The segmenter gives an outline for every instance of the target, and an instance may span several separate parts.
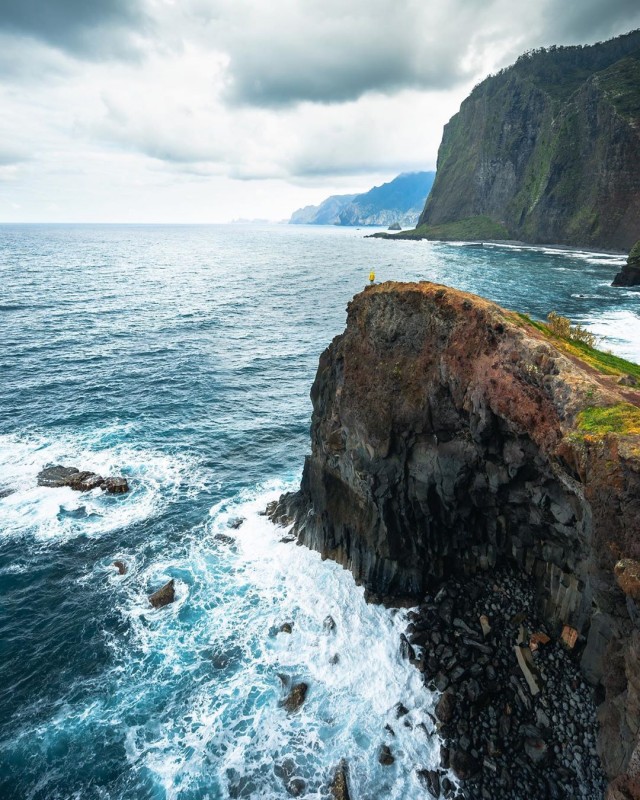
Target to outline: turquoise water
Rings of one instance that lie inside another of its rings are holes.
[[[258,513],[285,488],[295,487],[308,446],[309,392],[320,352],[344,326],[346,304],[374,267],[379,279],[430,279],[471,290],[541,318],[552,309],[590,326],[614,352],[640,361],[640,292],[608,286],[621,258],[549,249],[477,247],[364,239],[361,230],[295,226],[0,226],[0,496],[0,555],[0,798],[282,798],[288,796],[274,767],[291,758],[310,798],[326,798],[326,779],[341,758],[348,758],[358,799],[421,797],[414,770],[436,766],[439,750],[429,715],[434,700],[398,653],[404,614],[366,605],[348,573],[303,548],[281,542],[282,533]],[[36,474],[45,464],[57,462],[128,477],[133,491],[121,498],[36,487]],[[284,692],[281,675],[310,684],[308,698],[300,714],[289,716],[280,705]],[[154,611],[146,597],[170,578],[176,580],[177,602]],[[379,766],[376,753],[385,741],[397,757],[393,767]],[[408,707],[407,726],[396,722],[397,702]],[[294,622],[292,635],[276,632],[285,620]],[[126,561],[128,574],[118,576],[113,560]],[[330,613],[337,625],[328,633],[322,622]],[[246,520],[237,531],[227,526],[238,515]],[[214,538],[220,533],[235,537],[233,544]]]

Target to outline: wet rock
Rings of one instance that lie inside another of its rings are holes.
[[[293,685],[289,694],[282,703],[285,709],[290,713],[294,713],[298,711],[305,701],[308,689],[308,685],[304,682],[300,682],[300,683]]]
[[[379,763],[384,766],[389,766],[393,764],[395,760],[388,745],[384,744],[380,747],[378,758]]]
[[[328,615],[323,622],[323,629],[327,632],[333,632],[336,628],[336,624],[332,616]]]
[[[348,770],[348,766],[346,761],[342,760],[336,770],[330,786],[330,791],[334,800],[350,800]]]
[[[455,710],[456,703],[455,694],[451,691],[446,691],[439,700],[435,708],[435,715],[438,720],[443,723],[447,723],[451,721]]]
[[[37,482],[39,486],[51,488],[58,488],[68,486],[70,481],[75,475],[79,474],[79,469],[72,467],[65,467],[61,465],[57,465],[45,468],[37,475]]]
[[[335,653],[330,657],[329,662],[331,665],[335,665],[339,663],[340,659],[339,653]]]
[[[401,703],[397,703],[395,707],[396,714],[396,718],[399,718],[404,716],[408,714],[409,712],[407,708]]]
[[[450,756],[450,767],[456,776],[461,780],[468,780],[475,776],[480,769],[480,764],[471,754],[458,749],[459,750],[452,750]]]
[[[414,649],[404,634],[402,634],[400,638],[401,642],[400,647],[401,657],[408,660],[412,660],[416,658],[416,654]]]
[[[436,798],[440,798],[440,777],[438,772],[434,770],[419,770],[417,774],[420,780],[432,797]]]
[[[290,634],[292,633],[293,626],[293,622],[284,622],[280,627],[279,631],[283,633]]]
[[[236,530],[240,528],[245,521],[245,518],[238,516],[228,520],[227,525],[230,528]]]
[[[285,786],[286,790],[290,795],[294,797],[298,797],[302,795],[305,790],[306,786],[305,781],[299,778],[294,778],[288,782]]]
[[[104,489],[111,494],[121,494],[129,492],[129,486],[127,480],[123,477],[116,477],[112,476],[106,478],[104,482]]]
[[[126,565],[123,561],[119,560],[117,560],[113,562],[113,566],[117,567],[118,573],[119,575],[123,575],[127,573],[127,569]]]
[[[102,488],[109,493],[122,493],[127,492],[129,488],[126,479],[122,477],[109,477],[105,479],[95,473],[88,471],[81,471],[74,467],[65,467],[61,465],[55,465],[43,469],[38,475],[37,480],[39,486],[51,488],[69,487],[77,491],[87,492],[97,488]]]
[[[7,488],[0,488],[0,499],[3,499],[9,496],[15,492],[15,490]]]
[[[154,608],[161,608],[175,601],[175,592],[174,579],[170,579],[165,585],[149,596],[149,601]]]
[[[105,479],[95,473],[87,471],[81,471],[71,476],[68,480],[67,485],[74,490],[84,492],[92,491],[93,489],[100,488],[105,486]]]

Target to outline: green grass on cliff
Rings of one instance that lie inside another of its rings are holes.
[[[577,418],[577,426],[580,431],[586,434],[600,436],[608,433],[627,434],[640,434],[640,408],[628,403],[622,403],[607,407],[589,407],[580,412]]]
[[[501,224],[485,216],[476,216],[452,222],[435,225],[422,225],[413,230],[404,231],[400,234],[385,235],[383,238],[422,239],[445,241],[472,241],[501,240],[510,238],[507,229]]]
[[[545,337],[550,339],[561,351],[578,358],[604,374],[618,376],[631,375],[640,381],[640,365],[606,352],[599,350],[584,343],[571,340],[557,335],[545,324],[532,319],[526,314],[518,313],[517,317],[525,323],[542,333]]]

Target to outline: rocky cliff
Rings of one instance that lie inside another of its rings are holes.
[[[452,576],[482,574],[507,563],[532,578],[541,615],[557,635],[564,626],[575,632],[582,671],[601,693],[599,749],[604,767],[620,793],[639,788],[640,750],[637,744],[640,715],[640,637],[637,602],[640,597],[640,367],[554,335],[545,326],[471,295],[430,283],[409,284],[387,283],[367,288],[349,304],[347,326],[322,355],[313,388],[312,451],[305,463],[300,492],[282,498],[274,517],[294,520],[298,540],[349,568],[373,598],[421,597]]]
[[[640,234],[640,30],[609,41],[589,47],[562,47],[528,53],[509,68],[479,84],[461,106],[460,111],[446,124],[438,155],[436,180],[419,222],[427,236],[431,227],[453,226],[450,238],[455,238],[455,223],[488,219],[505,230],[502,237],[534,243],[553,243],[629,251]]]

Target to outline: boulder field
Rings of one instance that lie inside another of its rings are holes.
[[[283,496],[269,514],[275,522],[293,522],[297,540],[350,569],[372,599],[394,604],[409,600],[419,608],[405,648],[425,673],[425,681],[451,691],[452,679],[437,648],[448,642],[482,659],[497,692],[511,669],[524,706],[534,707],[548,658],[554,683],[548,698],[562,695],[557,685],[562,657],[544,648],[563,647],[598,708],[597,750],[609,782],[607,794],[612,799],[640,797],[640,609],[640,366],[553,334],[546,326],[472,295],[433,283],[385,283],[366,288],[349,303],[346,329],[322,354],[312,390],[311,456],[306,457],[300,491]],[[508,574],[509,601],[467,606],[481,618],[452,621],[438,611],[443,597],[453,600],[473,580],[475,596],[483,598],[482,580],[496,592]],[[540,760],[549,774],[564,769],[568,754],[530,727],[521,734],[528,765]],[[490,629],[505,631],[510,624],[515,640],[504,643],[504,664],[491,661],[495,643],[484,643]],[[520,619],[499,617],[517,606],[519,579],[535,607]],[[472,756],[474,764],[496,758],[479,743]],[[462,662],[456,680],[485,675]],[[474,684],[469,698],[471,729],[478,700]],[[581,684],[573,674],[573,702],[578,702]],[[576,714],[576,725],[582,730],[588,723]],[[439,615],[437,630],[426,621]],[[435,645],[426,631],[437,633]],[[462,749],[447,739],[448,748]]]

